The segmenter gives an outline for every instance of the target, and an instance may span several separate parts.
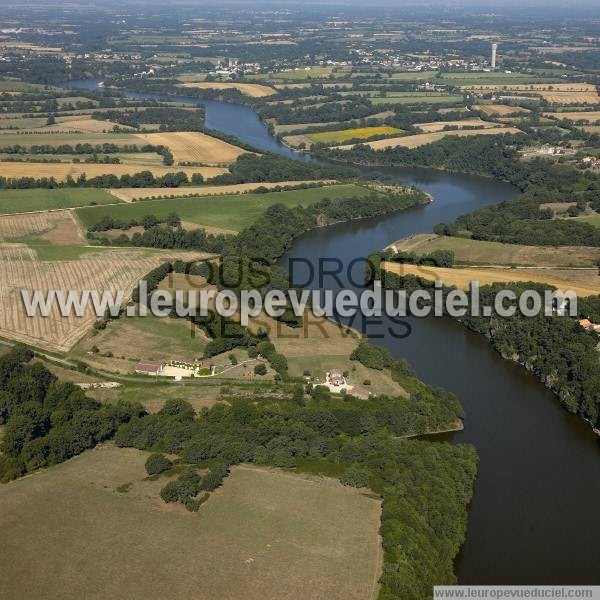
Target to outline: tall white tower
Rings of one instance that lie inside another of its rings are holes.
[[[492,43],[491,48],[492,51],[491,56],[491,68],[494,69],[496,68],[496,59],[498,43]]]

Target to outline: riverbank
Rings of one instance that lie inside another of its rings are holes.
[[[418,434],[410,434],[402,437],[403,439],[424,438],[431,436],[439,435],[449,433],[453,433],[463,431],[465,427],[463,419],[461,419],[450,425],[448,427],[436,430],[428,431]]]
[[[583,421],[561,409],[551,393],[532,375],[514,363],[502,359],[483,337],[448,319],[406,319],[396,322],[386,317],[379,322],[353,322],[355,328],[370,335],[371,342],[390,350],[395,357],[408,359],[420,379],[430,385],[443,387],[459,397],[468,419],[468,428],[442,436],[455,443],[472,443],[477,447],[480,463],[466,539],[455,566],[461,584],[599,584],[597,566],[600,562],[600,551],[593,526],[600,501],[600,479],[589,476],[596,471],[600,454],[597,439]],[[425,206],[377,218],[347,223],[312,231],[295,240],[293,247],[278,263],[286,269],[291,258],[306,261],[317,274],[322,257],[333,257],[348,265],[404,236],[432,230],[437,223],[450,221],[483,206],[512,200],[518,190],[489,178],[432,169],[383,167],[375,169],[430,193],[436,200]],[[219,128],[266,150],[307,160],[275,142],[255,113],[245,106],[205,101],[206,113],[211,128]],[[335,291],[341,288],[360,290],[345,270],[339,276],[339,282],[327,277],[322,287]],[[569,556],[565,559],[564,548],[569,548]]]

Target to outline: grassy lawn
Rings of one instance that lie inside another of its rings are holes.
[[[24,243],[35,251],[37,255],[37,260],[45,262],[68,261],[74,261],[78,260],[84,256],[90,254],[97,254],[104,250],[99,247],[90,247],[70,245],[56,245],[46,240],[39,238],[31,238],[18,241]]]
[[[340,143],[354,139],[366,139],[375,136],[384,136],[392,134],[398,134],[403,133],[403,130],[389,126],[375,126],[368,127],[318,133],[306,134],[313,142],[332,143]]]
[[[186,401],[192,405],[196,412],[200,412],[204,407],[211,408],[221,397],[220,391],[223,382],[216,379],[211,380],[211,384],[195,385],[177,385],[169,384],[159,380],[149,378],[149,382],[138,385],[127,384],[119,388],[113,389],[99,389],[87,391],[87,395],[101,402],[113,404],[121,400],[128,402],[140,402],[149,413],[156,413],[163,407],[167,399],[178,399]]]
[[[106,207],[90,207],[77,209],[77,214],[81,222],[86,228],[97,222],[105,215],[124,220],[137,219],[149,214],[153,214],[159,217],[166,217],[169,213],[176,212],[183,220],[200,225],[236,230],[240,230],[256,221],[270,205],[281,203],[289,207],[300,205],[307,206],[327,197],[332,199],[364,196],[366,192],[362,187],[352,184],[327,186],[309,189],[280,192],[194,197],[187,197],[172,199],[143,201],[130,204],[123,204]]]
[[[105,445],[62,464],[0,487],[0,528],[3,533],[3,556],[18,556],[20,560],[5,560],[0,575],[0,586],[6,598],[85,598],[89,600],[112,598],[159,600],[238,598],[261,600],[268,598],[326,598],[330,600],[360,600],[376,597],[381,560],[379,533],[381,501],[354,489],[345,487],[335,480],[247,466],[234,467],[222,486],[193,515],[180,506],[165,505],[157,494],[169,479],[147,480],[144,465],[149,453]]]
[[[600,214],[596,214],[596,215],[585,216],[581,217],[577,217],[576,220],[583,222],[588,223],[597,227],[600,227]]]
[[[373,105],[396,104],[445,104],[458,103],[462,102],[463,97],[458,95],[440,95],[420,96],[398,96],[394,97],[372,98],[371,101]]]
[[[110,323],[107,328],[94,336],[88,336],[77,345],[74,354],[79,357],[86,357],[91,348],[97,347],[101,355],[109,353],[119,358],[123,357],[134,362],[141,360],[169,360],[174,359],[190,361],[201,356],[207,341],[201,330],[194,326],[185,319],[167,318],[160,318],[150,314],[145,317],[122,318]],[[122,342],[127,339],[126,345]]]
[[[102,189],[88,188],[66,188],[62,189],[46,189],[0,190],[0,214],[10,214],[87,206],[95,204],[108,204],[118,202],[116,198]]]

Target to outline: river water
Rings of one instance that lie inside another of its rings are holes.
[[[409,360],[422,380],[431,385],[444,387],[457,395],[466,411],[465,428],[462,432],[435,437],[458,443],[474,443],[480,456],[479,475],[469,516],[467,540],[455,564],[460,583],[468,584],[600,584],[600,460],[600,448],[589,426],[560,408],[557,400],[536,378],[517,365],[500,358],[482,336],[477,336],[452,320],[439,318],[409,319],[411,334],[400,340],[389,331],[406,331],[384,317],[379,323],[368,323],[366,329],[372,341]],[[449,221],[480,206],[513,198],[517,192],[511,186],[480,177],[422,169],[380,169],[390,176],[418,186],[434,198],[430,205],[379,218],[341,224],[310,232],[301,237],[280,263],[287,268],[291,259],[309,262],[316,270],[322,257],[340,259],[345,265],[412,233],[429,232],[436,223]],[[206,106],[206,126],[229,133],[261,150],[304,159],[274,139],[252,109],[240,105],[181,97],[177,99]],[[352,278],[342,271],[338,281],[327,277],[321,287],[334,290],[341,287],[360,291],[359,275],[363,265],[357,265]],[[307,267],[293,269],[296,281],[306,284]],[[97,89],[97,81],[69,82],[69,86]],[[318,282],[311,282],[305,287],[319,289]],[[151,94],[130,94],[139,97],[158,97]]]

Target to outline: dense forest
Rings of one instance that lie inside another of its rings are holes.
[[[0,358],[0,425],[5,425],[0,457],[0,481],[4,482],[43,467],[60,463],[113,436],[120,425],[143,413],[142,406],[130,403],[102,404],[85,396],[84,392],[73,384],[60,381],[40,363],[32,363],[33,353],[26,349],[17,346],[13,351]]]
[[[214,177],[210,183],[221,185],[254,182],[268,182],[328,179],[344,180],[358,176],[357,172],[353,169],[331,164],[321,164],[313,162],[295,160],[274,154],[253,155],[247,154],[240,156],[230,168],[230,172]]]

